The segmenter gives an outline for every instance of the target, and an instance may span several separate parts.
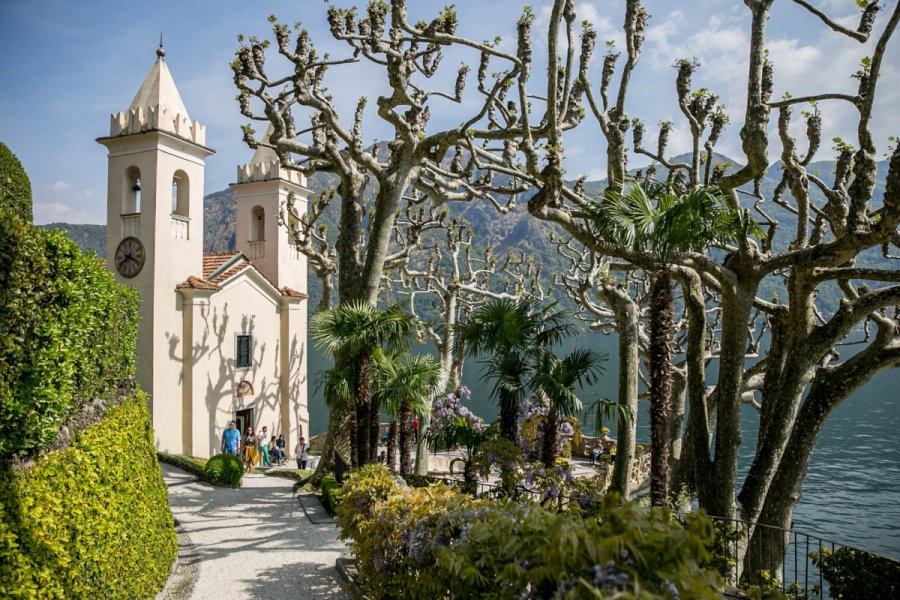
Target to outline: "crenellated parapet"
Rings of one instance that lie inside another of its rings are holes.
[[[193,121],[186,115],[171,112],[165,108],[157,106],[144,107],[140,106],[110,116],[110,137],[132,134],[155,129],[165,131],[186,139],[198,145],[205,146],[206,127],[197,121]]]
[[[281,180],[290,182],[302,187],[306,186],[306,178],[302,173],[289,169],[284,168],[273,152],[271,159],[257,160],[255,156],[254,160],[245,165],[237,167],[237,183],[247,183],[267,181],[280,179]]]

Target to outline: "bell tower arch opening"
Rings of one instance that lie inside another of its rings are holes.
[[[123,200],[121,210],[121,214],[126,215],[133,214],[137,214],[141,212],[141,173],[139,168],[135,166],[130,166],[125,170],[124,184],[124,188],[122,196]]]
[[[189,178],[186,172],[179,169],[174,173],[172,181],[171,198],[171,214],[186,218],[190,218],[190,191]]]
[[[262,242],[266,240],[265,231],[265,210],[262,206],[256,205],[251,211],[251,216],[249,224],[250,230],[248,233],[248,240],[251,242]]]

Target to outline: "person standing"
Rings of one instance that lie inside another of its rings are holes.
[[[258,451],[257,438],[252,427],[248,427],[242,441],[244,457],[245,472],[251,472],[257,461],[258,455]]]
[[[261,430],[257,435],[257,443],[260,454],[260,466],[264,466],[271,467],[270,457],[268,451],[268,444],[269,438],[267,430],[267,426],[263,425]]]
[[[415,444],[418,445],[419,441],[419,423],[417,415],[412,421],[412,427],[414,435]]]
[[[236,423],[232,419],[223,433],[221,449],[221,453],[229,453],[240,457],[240,434],[236,427]]]
[[[286,461],[286,441],[282,432],[278,437],[276,441],[276,447],[280,454],[281,460],[281,464],[284,464]]]
[[[303,436],[300,436],[298,443],[295,449],[295,453],[298,469],[305,470],[306,468],[309,456],[309,445]]]

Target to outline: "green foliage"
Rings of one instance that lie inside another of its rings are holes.
[[[823,577],[830,585],[829,592],[831,598],[842,599],[869,598],[900,598],[900,561],[851,548],[841,547],[832,552],[829,548],[823,547],[820,552],[811,554],[813,562],[820,570]]]
[[[433,476],[408,474],[403,476],[404,481],[411,487],[416,488],[428,487],[437,483],[444,483],[446,480]]]
[[[220,453],[210,458],[205,465],[203,472],[203,477],[209,482],[214,485],[229,487],[240,487],[244,470],[241,460],[233,454],[227,453]]]
[[[78,407],[94,398],[106,398],[134,373],[138,299],[134,291],[118,284],[93,255],[85,255],[60,231],[40,229],[16,219],[8,219],[8,213],[0,208],[0,460],[27,455],[44,447],[54,439],[62,423]]]
[[[18,159],[4,143],[0,142],[0,211],[6,210],[29,224],[32,220],[32,192],[30,180]]]
[[[335,515],[341,498],[341,485],[337,483],[336,479],[332,476],[324,476],[320,482],[320,487],[325,506],[330,514]]]
[[[594,222],[599,234],[634,250],[650,252],[665,264],[673,252],[702,251],[711,246],[735,243],[751,235],[762,236],[762,230],[746,209],[732,209],[717,188],[701,188],[682,194],[663,184],[640,185],[634,181],[618,189],[609,188],[604,201],[594,205]]]
[[[337,507],[336,515],[338,519],[338,526],[342,531],[345,538],[354,536],[358,530],[359,524],[365,520],[370,519],[374,516],[375,505],[389,496],[398,493],[399,485],[386,466],[375,464],[370,464],[361,468],[354,470],[344,482],[341,492],[340,502]]]
[[[184,455],[177,455],[157,451],[158,460],[162,463],[166,463],[179,468],[192,474],[200,478],[205,478],[204,471],[207,461],[207,459]]]
[[[599,504],[598,517],[585,518],[576,512],[569,514],[547,510],[535,504],[472,499],[447,486],[437,485],[420,488],[403,488],[379,465],[355,472],[345,487],[338,518],[342,538],[348,539],[358,559],[361,591],[366,598],[588,598],[718,598],[718,575],[706,567],[713,537],[711,524],[707,518],[693,514],[683,525],[664,511],[641,509],[608,496]]]
[[[167,500],[167,490],[155,455],[151,420],[144,395],[140,394],[110,408],[103,421],[85,430],[67,450],[39,457],[32,469],[0,471],[0,598],[150,598],[163,587],[178,549]]]

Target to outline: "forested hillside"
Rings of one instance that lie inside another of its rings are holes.
[[[548,222],[530,218],[526,210],[527,196],[518,199],[517,205],[502,217],[490,203],[478,201],[454,205],[452,211],[472,225],[478,247],[493,246],[496,255],[501,256],[510,250],[533,258],[545,265],[546,276],[566,267],[549,242],[548,234],[555,227]],[[204,252],[228,251],[235,248],[235,195],[231,188],[208,194],[204,200]],[[105,256],[106,228],[101,225],[82,225],[55,223],[44,227],[63,229],[84,250],[91,250],[101,257]],[[780,223],[779,232],[795,231],[795,215],[768,200],[758,207]],[[781,177],[780,163],[776,162],[768,170],[759,189],[765,198],[770,199]],[[878,163],[877,179],[871,207],[875,209],[881,206],[887,171],[887,161]],[[833,178],[835,161],[822,161],[809,164],[808,171],[830,184]],[[309,187],[316,193],[329,189],[333,182],[333,175],[318,174],[309,179]],[[876,252],[870,252],[864,255],[866,266],[889,268],[889,261]],[[337,211],[335,205],[326,210],[325,219],[331,235],[337,235],[336,219]],[[587,182],[585,188],[592,196],[601,197],[606,184],[605,180]],[[727,157],[716,154],[713,162],[728,165],[726,173],[738,169],[741,165]],[[310,280],[311,305],[316,307],[321,287],[318,281]],[[779,292],[780,284],[777,280],[765,281],[762,290],[774,294]],[[762,220],[760,213],[754,210],[755,198],[743,196],[744,205],[750,209],[755,219]],[[835,289],[834,302],[821,298],[826,311],[836,307],[838,293]],[[815,186],[811,186],[811,196],[819,205],[822,200],[821,193]],[[774,248],[782,251],[788,242],[782,237],[776,238]],[[688,155],[672,157],[671,162],[689,161]],[[665,167],[658,167],[657,178],[664,179],[666,175]]]

